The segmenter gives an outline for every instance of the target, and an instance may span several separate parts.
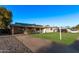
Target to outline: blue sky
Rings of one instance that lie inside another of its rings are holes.
[[[74,26],[78,24],[79,24],[79,6],[77,5],[69,5],[71,6],[67,5],[9,5],[5,6],[2,7],[5,7],[10,10],[12,11],[13,15],[13,23],[17,22],[26,23],[39,24],[44,25],[59,26]]]

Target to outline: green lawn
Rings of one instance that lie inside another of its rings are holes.
[[[49,33],[39,34],[32,34],[33,37],[46,39],[51,40],[56,42],[63,43],[68,45],[73,43],[79,36],[79,33],[62,33],[62,40],[59,40],[59,33],[57,32],[53,33]]]

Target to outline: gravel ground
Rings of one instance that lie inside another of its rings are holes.
[[[16,36],[6,35],[8,36],[0,36],[0,53],[24,53],[29,52],[27,53],[32,52],[32,51],[23,44],[18,40],[14,37]]]

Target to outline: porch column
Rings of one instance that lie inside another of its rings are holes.
[[[24,28],[24,34],[28,34],[28,28]]]
[[[36,32],[36,28],[34,28],[35,33]]]
[[[12,27],[12,36],[14,33],[14,27]]]
[[[42,29],[40,27],[40,33],[42,33]]]

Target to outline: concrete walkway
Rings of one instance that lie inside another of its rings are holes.
[[[30,49],[31,49],[32,52],[37,52],[40,48],[49,46],[49,44],[50,46],[52,42],[48,40],[36,38],[33,38],[27,35],[15,35],[16,38],[20,41],[26,46]]]

